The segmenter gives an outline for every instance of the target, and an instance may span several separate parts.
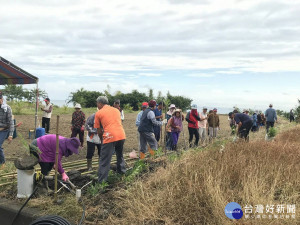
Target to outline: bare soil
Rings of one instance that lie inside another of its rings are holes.
[[[13,140],[10,144],[4,142],[3,146],[5,155],[7,161],[13,161],[21,155],[28,151],[28,145],[31,141],[29,138],[29,130],[34,129],[34,123],[35,119],[34,115],[15,115],[16,123],[23,122],[23,124],[17,129],[18,137]],[[138,146],[137,137],[137,128],[135,125],[135,120],[138,112],[131,113],[125,113],[125,119],[123,125],[126,135],[126,140],[124,145],[124,149],[125,155],[133,150],[137,150]],[[71,135],[71,114],[64,114],[60,115],[59,124],[59,133],[61,136],[70,137]],[[230,133],[230,128],[228,122],[228,117],[225,115],[220,115],[221,124],[218,136],[222,138],[223,137],[228,137]],[[180,138],[178,144],[179,149],[184,147],[184,136],[185,138],[185,142],[188,148],[188,138],[189,138],[187,126],[187,122],[184,122],[184,132],[180,133]],[[84,143],[84,148],[80,151],[79,155],[73,155],[68,158],[63,159],[64,162],[77,160],[86,158],[87,147]],[[50,123],[50,133],[54,134],[56,133],[57,115],[53,114]],[[39,116],[40,124],[41,122],[41,117]],[[163,144],[160,140],[159,144],[162,145]],[[84,137],[86,140],[86,132]]]

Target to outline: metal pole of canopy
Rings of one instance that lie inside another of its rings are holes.
[[[36,87],[36,100],[35,115],[35,122],[34,137],[36,138],[37,121],[38,117],[37,119],[38,115],[37,116],[38,112],[38,107],[39,95],[38,82],[37,80]]]

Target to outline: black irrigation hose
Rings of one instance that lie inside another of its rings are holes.
[[[29,201],[33,196],[37,190],[38,188],[38,186],[36,186],[32,193],[25,202],[19,210],[15,217],[14,218],[11,224],[13,225],[23,209],[25,207]]]
[[[29,225],[71,225],[68,221],[61,217],[56,215],[54,216],[48,216],[42,217],[36,220]],[[38,185],[36,185],[36,186],[32,193],[25,202],[19,210],[15,217],[14,218],[11,224],[13,225],[23,209],[27,204],[29,201],[33,196],[37,190],[38,189]],[[86,208],[82,199],[80,199],[80,201],[82,204],[82,206],[83,210],[81,219],[78,225],[82,225],[84,221],[85,217],[85,210]],[[40,183],[42,180],[39,181],[39,182]]]
[[[53,215],[55,216],[46,216],[38,219],[31,223],[30,225],[70,225],[72,224],[65,219],[59,216]]]

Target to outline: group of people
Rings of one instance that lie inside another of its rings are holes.
[[[71,127],[71,138],[59,137],[59,145],[58,170],[62,176],[63,181],[69,179],[62,167],[61,160],[63,156],[67,157],[73,154],[78,154],[80,149],[82,149],[84,140],[84,131],[87,130],[87,154],[86,154],[88,170],[92,170],[92,158],[97,147],[99,157],[98,178],[98,182],[107,181],[112,155],[116,153],[117,161],[117,173],[124,174],[126,170],[123,154],[123,148],[126,137],[122,122],[124,119],[124,113],[120,106],[120,101],[116,99],[112,107],[110,106],[107,97],[100,95],[97,99],[97,106],[98,110],[87,118],[81,110],[81,105],[76,103],[74,113],[72,114]],[[151,101],[142,103],[141,110],[136,117],[136,121],[138,141],[139,157],[141,160],[145,158],[147,151],[153,156],[158,148],[158,144],[160,139],[165,137],[165,148],[168,150],[177,150],[177,147],[180,134],[183,133],[183,124],[185,120],[188,124],[189,140],[189,147],[197,147],[200,143],[205,144],[207,137],[209,141],[216,137],[220,128],[220,120],[216,108],[208,112],[207,107],[203,107],[202,111],[198,112],[197,105],[192,105],[190,109],[184,117],[182,110],[178,108],[173,104],[169,105],[167,113],[163,114],[164,102]],[[51,116],[53,108],[49,98],[45,98],[46,106],[42,109],[43,113],[42,124],[47,134],[34,140],[31,145],[38,147],[40,151],[38,156],[42,174],[47,175],[54,166],[56,146],[56,136],[49,133]],[[259,126],[263,125],[265,120],[267,130],[272,127],[277,120],[277,116],[272,104],[271,104],[264,114],[256,112],[251,117],[246,109],[242,114],[235,110],[229,114],[230,126],[236,126],[240,138],[247,139],[250,130],[256,131]],[[14,129],[11,109],[8,105],[4,104],[2,95],[0,93],[0,165],[3,165],[5,161],[2,146],[3,141],[7,138],[11,142]],[[165,135],[162,135],[162,126],[165,126]]]
[[[145,149],[147,149],[147,143],[149,144],[149,151],[152,156],[153,152],[152,149],[157,150],[162,131],[161,127],[166,122],[165,131],[166,131],[165,138],[166,150],[177,150],[177,146],[180,134],[183,132],[183,123],[185,120],[188,124],[189,138],[189,147],[197,147],[201,139],[201,144],[205,144],[207,136],[209,134],[209,141],[216,137],[219,129],[220,129],[220,120],[216,108],[208,112],[207,107],[203,107],[203,112],[197,112],[197,105],[192,105],[190,110],[187,112],[186,116],[183,115],[182,110],[176,108],[175,104],[170,104],[164,118],[162,111],[163,107],[163,102],[157,103],[153,100],[148,103],[146,102],[142,103],[142,110],[138,114],[136,118],[136,125],[138,128],[137,134],[138,138],[138,148],[141,150],[140,157],[144,158]],[[144,114],[143,123],[140,122]],[[146,124],[149,128],[145,129]],[[141,134],[144,136],[141,138]],[[146,144],[145,140],[147,140]]]
[[[254,132],[258,131],[260,126],[266,126],[266,131],[268,132],[270,127],[274,127],[274,125],[277,120],[277,114],[275,109],[274,109],[272,104],[270,104],[269,107],[264,114],[260,112],[254,112],[252,116],[249,115],[249,110],[244,110],[244,112],[240,113],[236,110],[233,111],[228,114],[229,118],[229,123],[231,127],[235,130],[236,129],[238,136],[243,139],[248,140],[249,138],[249,134],[250,130]]]

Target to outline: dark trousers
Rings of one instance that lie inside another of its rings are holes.
[[[92,159],[94,155],[95,149],[95,147],[97,147],[98,153],[98,155],[100,158],[101,144],[97,144],[87,141],[87,153],[86,158],[88,159]]]
[[[154,132],[155,138],[157,141],[158,143],[160,139],[160,128],[162,127],[156,126],[152,127],[154,128]]]
[[[294,116],[290,116],[290,122],[295,121],[295,120]]]
[[[252,120],[248,120],[250,121],[245,121],[247,122],[243,123],[239,130],[239,137],[241,138],[245,138],[243,139],[247,140],[248,136],[253,124]]]
[[[84,138],[84,131],[80,131],[82,130],[79,128],[73,128],[72,131],[71,137],[76,137],[77,135],[78,133],[79,135],[79,139],[81,144],[81,148],[83,146]]]
[[[167,132],[166,135],[166,149],[169,150],[173,150],[173,138],[171,134],[171,132]]]
[[[274,127],[274,122],[267,121],[266,124],[266,129],[268,133],[270,127]]]
[[[199,138],[199,129],[195,128],[192,128],[188,127],[189,133],[189,144],[191,148],[192,146],[193,135],[194,137],[195,135],[195,146],[198,146]]]
[[[110,168],[110,165],[112,157],[114,151],[116,152],[117,162],[117,172],[123,174],[126,172],[125,163],[123,155],[123,147],[125,140],[126,139],[110,143],[104,144],[101,145],[101,149],[100,156],[98,172],[98,182],[101,183],[107,180]]]
[[[54,165],[54,163],[52,162],[39,162],[39,164],[41,168],[41,173],[45,176],[47,176],[52,169]]]
[[[42,117],[42,128],[45,128],[45,133],[49,133],[50,125],[50,118],[48,118]]]

